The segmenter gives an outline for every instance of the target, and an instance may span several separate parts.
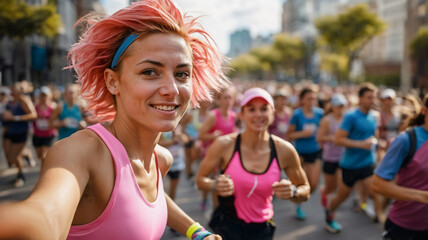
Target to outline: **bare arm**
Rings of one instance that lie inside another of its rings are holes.
[[[36,119],[37,117],[37,113],[33,103],[31,101],[28,97],[24,97],[23,99],[22,97],[22,101],[21,105],[26,114],[20,116],[21,121],[31,121]]]
[[[291,141],[296,139],[309,137],[313,134],[315,130],[308,130],[296,131],[296,125],[290,124],[290,125],[287,131],[286,135],[287,139],[288,139]]]
[[[213,140],[222,134],[220,134],[215,132],[213,133],[209,133],[210,129],[215,125],[216,119],[215,115],[211,112],[210,112],[200,129],[198,137],[200,140],[208,142]]]
[[[340,146],[351,148],[359,148],[369,150],[372,146],[372,142],[371,138],[369,138],[365,140],[353,140],[348,138],[349,133],[346,131],[342,129],[339,129],[336,133],[334,139],[334,144]]]
[[[89,156],[93,156],[94,152],[91,151],[93,144],[83,138],[70,137],[69,139],[61,141],[54,145],[48,154],[42,168],[40,178],[31,195],[25,201],[9,204],[4,204],[0,205],[0,239],[65,239],[68,233],[77,207],[83,192],[90,178],[90,171],[87,163],[90,162]],[[74,143],[78,141],[79,145]]]
[[[334,138],[334,135],[332,135],[328,134],[330,130],[330,123],[328,118],[324,117],[321,121],[318,129],[317,136],[316,138],[319,143],[333,142]]]
[[[57,129],[62,127],[66,125],[65,124],[64,121],[60,120],[59,117],[61,113],[63,107],[63,103],[60,103],[54,108],[51,114],[49,122],[50,128],[54,128]]]
[[[373,191],[392,199],[419,202],[423,203],[428,204],[428,191],[419,190],[405,187],[397,185],[394,181],[390,181],[383,179],[375,174],[374,175],[371,187]]]
[[[309,200],[310,194],[310,188],[305,172],[301,166],[300,159],[295,149],[290,143],[278,138],[275,138],[275,142],[277,147],[280,167],[282,168],[290,180],[292,185],[296,186],[297,190],[294,198],[291,198],[291,189],[283,179],[279,184],[284,183],[280,191],[277,186],[274,189],[277,196],[283,199],[288,199],[296,203],[298,203]]]
[[[167,225],[173,229],[179,232],[185,236],[188,229],[195,221],[182,210],[165,192],[166,201],[167,205],[168,213]],[[173,157],[171,153],[167,149],[163,147],[158,145],[156,148],[156,152],[157,152],[160,165],[161,172],[163,177],[165,177],[171,166],[173,161]],[[203,239],[210,240],[208,239],[215,240],[221,240],[221,237],[217,235],[211,235]]]

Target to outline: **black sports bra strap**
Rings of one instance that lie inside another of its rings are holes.
[[[274,159],[274,158],[278,160],[277,155],[276,148],[273,140],[271,135],[270,134],[269,140],[271,152],[270,157],[270,159]]]
[[[238,151],[240,151],[240,150],[241,134],[238,134],[236,138],[234,152],[233,150],[233,154]]]

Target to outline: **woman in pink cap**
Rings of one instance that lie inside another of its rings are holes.
[[[256,240],[273,239],[274,230],[272,198],[274,193],[278,198],[295,202],[306,201],[309,197],[309,185],[305,174],[300,164],[299,157],[295,149],[289,142],[268,133],[268,127],[273,121],[274,107],[273,100],[269,93],[260,88],[251,88],[245,92],[241,102],[241,110],[239,117],[245,125],[245,129],[241,134],[235,133],[222,136],[215,139],[202,162],[197,177],[197,186],[203,190],[210,190],[218,194],[219,205],[214,212],[209,226],[224,239],[229,240]],[[209,178],[210,173],[219,165],[222,173],[214,179]],[[281,179],[281,169],[285,172],[289,179]]]
[[[0,239],[104,239],[142,239],[153,240],[162,238],[166,224],[192,240],[221,240],[220,236],[210,233],[181,210],[164,192],[163,181],[173,162],[171,153],[157,144],[161,133],[173,130],[183,116],[191,100],[196,107],[201,100],[210,100],[210,90],[218,90],[227,85],[222,66],[223,58],[208,35],[195,18],[182,14],[171,0],[148,0],[136,2],[106,18],[91,15],[87,17],[86,29],[79,41],[70,49],[69,58],[81,84],[81,94],[86,99],[88,106],[103,124],[95,124],[56,143],[47,154],[38,183],[30,196],[22,202],[0,205]]]

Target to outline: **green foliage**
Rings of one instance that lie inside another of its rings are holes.
[[[418,32],[414,38],[412,40],[410,44],[411,56],[415,59],[428,58],[428,28],[420,28]]]
[[[36,34],[48,37],[53,37],[58,33],[61,23],[60,15],[56,13],[56,7],[52,5],[31,6],[22,1],[0,0],[0,38],[4,37],[17,38],[22,39],[26,36]]]
[[[346,79],[347,75],[348,58],[346,55],[342,54],[331,53],[325,52],[320,52],[320,69],[323,71],[335,76],[339,81],[344,80]]]
[[[317,19],[315,24],[323,40],[336,52],[346,53],[347,55],[356,54],[375,36],[383,32],[386,26],[384,22],[368,9],[367,5],[361,4],[363,5],[356,5],[344,12],[335,16],[328,16]]]
[[[303,41],[299,38],[284,34],[279,34],[275,36],[273,44],[270,46],[264,46],[251,49],[249,53],[241,55],[232,60],[231,67],[235,71],[230,72],[230,76],[244,76],[257,78],[261,78],[264,76],[268,76],[272,77],[279,72],[295,73],[296,66],[302,65],[305,53],[305,47]]]
[[[243,54],[233,59],[231,63],[231,68],[234,70],[229,73],[230,77],[239,76],[243,76],[252,75],[258,78],[262,75],[263,69],[262,64],[259,59],[255,56],[250,54]]]
[[[275,36],[272,48],[279,53],[279,63],[284,67],[292,67],[298,62],[302,61],[304,59],[305,51],[305,46],[303,42],[300,38],[292,36],[287,34],[282,33]]]

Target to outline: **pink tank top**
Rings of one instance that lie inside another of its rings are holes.
[[[37,104],[35,108],[38,116],[36,120],[33,123],[34,131],[34,135],[38,137],[50,137],[55,135],[56,131],[57,130],[49,128],[49,120],[52,112],[52,108],[48,106],[44,109],[42,110],[41,106]]]
[[[246,170],[243,165],[240,150],[240,134],[237,137],[234,154],[227,167],[224,173],[230,175],[234,185],[233,205],[224,202],[231,198],[223,198],[219,197],[220,207],[234,206],[236,212],[236,216],[247,223],[261,223],[270,220],[274,214],[272,202],[273,191],[272,184],[275,182],[280,180],[281,172],[277,159],[275,147],[272,138],[269,139],[271,151],[270,158],[270,162],[264,173],[253,173]],[[225,209],[227,212],[231,212],[230,209]]]
[[[228,118],[224,119],[221,114],[220,109],[215,109],[211,111],[213,111],[216,117],[216,121],[214,126],[211,128],[209,132],[212,133],[218,130],[222,132],[222,135],[230,134],[231,133],[236,132],[237,128],[235,127],[235,123],[236,113],[231,110],[228,111]]]
[[[156,163],[158,171],[157,187],[158,191],[156,200],[153,202],[148,202],[142,194],[137,182],[125,149],[121,143],[107,130],[101,124],[97,124],[87,128],[94,130],[105,143],[113,156],[115,167],[115,181],[112,193],[108,204],[103,212],[97,219],[90,223],[84,225],[72,226],[67,239],[71,240],[78,239],[102,240],[113,239],[146,239],[151,240],[160,239],[164,232],[167,220],[167,208],[157,156],[155,152]]]

